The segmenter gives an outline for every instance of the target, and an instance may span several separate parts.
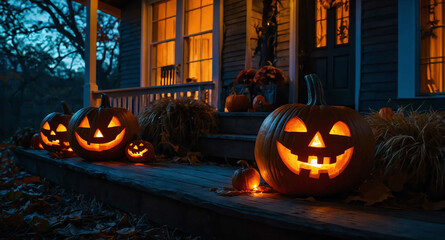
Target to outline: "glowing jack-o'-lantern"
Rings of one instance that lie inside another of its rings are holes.
[[[150,142],[144,141],[131,141],[126,147],[125,153],[127,158],[128,159],[133,162],[144,162],[153,160],[155,156],[154,148],[152,144]]]
[[[69,143],[76,154],[88,160],[114,160],[123,157],[126,144],[135,138],[140,131],[140,128],[136,117],[129,111],[123,108],[115,108],[110,106],[109,97],[105,94],[101,94],[101,104],[99,108],[93,107],[88,107],[81,109],[74,114],[69,124],[68,129]]]
[[[68,106],[65,102],[61,102],[64,112],[65,113],[52,113],[48,115],[42,120],[39,133],[40,135],[40,142],[43,148],[51,152],[62,151],[69,148],[69,144],[67,132],[67,127],[71,118],[72,113]]]
[[[325,105],[321,82],[314,74],[306,76],[309,101],[307,105],[301,104],[288,104],[277,109],[265,119],[260,129],[256,140],[255,151],[255,158],[262,176],[268,184],[281,193],[296,195],[327,195],[349,190],[361,183],[368,175],[372,166],[375,144],[371,129],[364,118],[355,111],[347,107],[329,106]]]

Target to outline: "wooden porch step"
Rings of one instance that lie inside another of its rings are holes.
[[[270,113],[264,112],[220,112],[219,114],[218,112],[220,133],[227,134],[253,135],[256,135],[263,121]]]
[[[144,214],[152,221],[176,227],[185,232],[201,235],[206,238],[229,239],[326,239],[442,239],[445,231],[445,212],[413,211],[364,207],[325,200],[313,202],[298,200],[275,193],[260,193],[228,197],[220,196],[208,189],[215,187],[220,188],[231,185],[231,176],[235,168],[208,165],[196,166],[162,163],[144,165],[116,162],[104,162],[88,163],[80,158],[60,159],[51,159],[45,150],[26,150],[18,148],[15,152],[19,164],[33,173],[63,186],[85,194],[93,195],[99,200],[125,211]]]
[[[201,134],[199,141],[199,148],[202,154],[206,157],[213,157],[235,159],[254,160],[254,149],[255,145],[256,135],[250,135],[228,134]]]

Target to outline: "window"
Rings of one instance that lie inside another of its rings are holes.
[[[151,32],[150,47],[150,86],[171,85],[169,84],[196,82],[212,81],[213,55],[218,53],[213,50],[214,28],[213,30],[214,7],[213,0],[163,0],[150,5],[151,11],[151,21],[148,28]],[[178,33],[183,33],[183,35],[177,36]]]
[[[212,44],[213,10],[213,0],[186,0],[185,21],[185,31],[184,42],[185,50],[184,54],[185,62],[185,76],[187,82],[196,82],[211,81],[212,77]]]
[[[335,33],[334,31],[336,45],[347,44],[349,41],[349,6],[350,8],[349,0],[336,0],[332,1],[321,0],[317,0],[316,5],[315,21],[316,35],[316,48],[326,47],[327,43],[329,21],[335,21]],[[331,11],[335,11],[335,19],[333,19],[333,13],[328,13]]]
[[[421,0],[420,3],[420,93],[432,93],[445,92],[444,76],[445,74],[444,68],[445,52],[445,34],[444,15],[445,7],[443,1],[433,0]]]
[[[176,10],[176,0],[169,0],[153,4],[152,21],[152,30],[153,28],[152,36],[151,53],[152,57],[151,76],[151,85],[154,86],[172,84],[165,81],[161,78],[161,73],[162,67],[170,66],[174,66],[175,62],[175,56]]]

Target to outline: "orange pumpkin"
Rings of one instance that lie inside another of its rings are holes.
[[[153,160],[155,156],[155,153],[153,145],[150,142],[146,141],[136,140],[138,141],[131,141],[126,147],[125,154],[128,160],[132,161],[133,162],[145,162]]]
[[[129,111],[123,108],[115,108],[110,106],[109,98],[106,94],[102,94],[100,108],[92,107],[88,107],[81,109],[74,114],[69,124],[68,129],[69,141],[71,146],[76,154],[88,160],[96,161],[101,160],[114,160],[122,158],[124,155],[125,147],[129,141],[133,140],[140,132],[140,128],[136,117]]]
[[[69,148],[69,144],[67,130],[68,125],[72,115],[72,113],[69,107],[66,102],[62,101],[61,103],[64,111],[63,113],[56,113],[58,112],[51,113],[44,118],[41,123],[39,132],[40,136],[40,142],[44,149],[51,152],[62,151]]]
[[[389,106],[388,108],[389,103],[391,100],[392,99],[388,99],[388,100],[385,107],[381,108],[379,111],[379,115],[380,117],[388,120],[392,120],[393,119],[393,115],[394,115],[393,111]]]
[[[250,103],[248,98],[246,95],[238,94],[233,89],[233,94],[227,97],[225,101],[225,108],[230,112],[246,112],[248,109],[250,105]]]
[[[257,95],[253,100],[253,104],[252,102],[254,112],[269,112],[273,111],[273,105],[270,103],[266,101],[265,97],[261,95]]]
[[[243,167],[235,171],[232,177],[232,184],[235,189],[244,191],[248,191],[254,189],[259,186],[260,182],[260,176],[257,170],[253,168],[251,168],[247,162],[243,160],[238,160],[237,164],[242,166]]]
[[[360,184],[368,175],[373,164],[374,148],[375,144],[371,128],[362,116],[350,108],[337,106],[329,106],[325,105],[321,81],[314,75],[308,75],[306,79],[308,86],[308,93],[309,101],[307,105],[301,104],[290,104],[282,106],[270,114],[264,121],[258,133],[255,148],[255,158],[262,176],[268,184],[280,193],[295,195],[313,195],[317,196],[333,194],[350,190]]]

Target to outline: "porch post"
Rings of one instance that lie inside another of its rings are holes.
[[[98,87],[96,83],[96,52],[97,30],[97,16],[98,0],[87,0],[87,27],[85,45],[85,57],[84,55],[85,63],[85,74],[83,90],[83,103],[84,107],[93,106],[97,106],[97,100],[93,98],[92,92],[98,90]]]

